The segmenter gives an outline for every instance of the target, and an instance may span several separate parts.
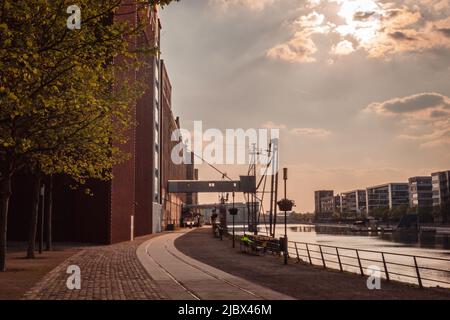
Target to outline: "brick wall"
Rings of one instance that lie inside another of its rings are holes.
[[[109,182],[92,181],[85,187],[75,190],[70,187],[70,179],[63,177],[54,177],[54,206],[53,231],[55,241],[69,241],[107,244],[131,240],[133,236],[141,236],[152,232],[152,218],[155,189],[154,153],[155,147],[154,120],[154,110],[156,91],[154,83],[156,69],[153,56],[148,55],[139,57],[147,62],[147,67],[140,70],[117,74],[117,86],[126,81],[141,80],[149,84],[144,95],[138,101],[132,112],[135,126],[127,132],[128,142],[120,148],[129,155],[129,160],[113,168],[113,180]],[[163,230],[169,222],[179,225],[182,204],[186,202],[186,195],[166,194],[167,180],[185,180],[192,176],[192,170],[188,173],[187,165],[174,165],[170,159],[171,149],[178,143],[170,141],[171,133],[180,126],[172,114],[171,103],[171,84],[163,63],[160,78],[162,88],[160,112],[161,130],[160,138],[161,158],[161,200],[163,208],[162,224]],[[10,240],[26,240],[31,206],[30,178],[26,176],[15,176],[13,183],[13,192],[8,227],[8,236]],[[130,50],[146,43],[153,48],[159,43],[160,27],[157,11],[150,10],[138,17],[135,11],[134,0],[123,0],[122,5],[114,19],[137,25],[138,19],[149,19],[150,23],[143,34],[129,39]],[[87,186],[93,191],[91,196],[84,191]],[[119,64],[125,62],[119,57],[113,62]]]
[[[152,229],[152,213],[155,190],[154,181],[154,155],[155,143],[154,126],[155,84],[155,57],[148,54],[139,58],[146,63],[146,67],[141,69],[137,74],[137,78],[145,83],[147,87],[144,96],[138,101],[136,109],[136,172],[135,187],[136,193],[135,206],[134,229],[135,236],[141,236],[151,233]],[[150,10],[138,18],[150,20],[150,22],[142,35],[137,40],[138,47],[145,46],[151,48],[158,47],[160,30],[157,12],[153,10]]]
[[[186,202],[186,194],[171,194],[167,193],[167,182],[170,180],[185,180],[190,179],[188,173],[188,165],[185,164],[175,165],[171,159],[171,154],[172,150],[180,141],[171,141],[172,132],[181,127],[178,118],[174,118],[171,106],[171,98],[172,88],[165,64],[162,61],[161,68],[161,72],[162,96],[161,101],[162,123],[162,161],[161,165],[162,173],[162,191],[161,191],[163,210],[163,219],[162,217],[163,230],[169,224],[179,225],[182,214],[182,207]]]

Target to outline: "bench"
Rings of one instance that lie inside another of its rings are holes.
[[[281,249],[281,243],[279,239],[269,237],[265,236],[261,236],[247,235],[248,241],[243,240],[243,238],[240,239],[240,251],[246,253],[253,254],[257,255],[270,253],[280,255],[282,250]]]

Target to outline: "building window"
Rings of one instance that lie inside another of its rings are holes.
[[[155,106],[155,122],[158,123],[159,123],[159,110],[158,106]],[[157,128],[159,126],[156,126],[156,130]]]
[[[158,174],[159,164],[159,153],[155,151],[155,166],[156,176],[158,176],[158,175],[157,172]]]
[[[155,85],[155,100],[158,104],[159,100],[159,89],[158,85]]]
[[[159,81],[160,74],[159,69],[159,60],[157,59],[155,59],[155,79],[158,83]]]

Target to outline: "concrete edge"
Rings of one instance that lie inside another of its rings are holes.
[[[185,233],[179,235],[172,240],[167,243],[167,248],[170,253],[186,263],[191,265],[212,276],[218,278],[222,280],[230,283],[236,286],[244,288],[252,292],[254,292],[268,300],[297,300],[292,297],[273,290],[271,289],[249,281],[243,278],[239,277],[233,275],[199,261],[192,258],[184,254],[177,249],[175,245],[175,240],[183,236]]]
[[[146,241],[139,245],[136,250],[136,254],[139,261],[151,279],[153,279],[157,284],[159,288],[163,293],[169,300],[196,300],[185,288],[178,284],[176,280],[162,268],[158,265],[156,261],[148,255],[147,249],[150,244],[154,239],[167,236],[173,234],[168,232],[168,234],[153,238]]]

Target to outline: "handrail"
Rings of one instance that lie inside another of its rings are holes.
[[[289,257],[292,253],[296,257],[297,263],[304,262],[312,265],[321,266],[324,268],[356,273],[362,276],[369,275],[363,270],[373,270],[367,264],[368,262],[378,264],[381,274],[379,275],[388,281],[397,281],[411,283],[408,279],[412,279],[417,281],[417,285],[421,288],[425,286],[438,286],[438,284],[443,284],[450,289],[450,269],[442,269],[433,265],[426,265],[425,262],[447,262],[450,268],[450,259],[444,258],[388,252],[364,249],[334,246],[322,244],[293,241],[288,241],[287,245]],[[410,264],[406,261],[393,261],[392,257],[401,258],[411,258]],[[361,256],[361,253],[377,254],[380,258]],[[356,260],[357,265],[349,263],[348,259]],[[446,277],[441,276],[436,278],[437,274],[446,274]],[[356,256],[350,256],[348,252],[354,252]],[[354,270],[343,269],[348,266]],[[335,260],[331,260],[330,257],[335,257]],[[334,249],[332,250],[322,250],[324,249]],[[363,262],[366,262],[364,266]],[[303,245],[304,247],[298,246]],[[404,272],[411,271],[408,273]],[[391,259],[386,258],[391,257]]]
[[[426,265],[424,261],[433,262],[448,262],[450,267],[450,259],[434,257],[421,256],[380,251],[342,247],[312,243],[293,241],[288,241],[288,249],[296,250],[294,252],[298,262],[303,261],[312,265],[316,265],[331,269],[337,269],[332,266],[338,265],[337,270],[358,273],[363,276],[367,275],[364,270],[371,269],[363,265],[363,262],[375,263],[379,264],[380,270],[387,281],[394,280],[392,276],[397,276],[395,280],[403,282],[409,282],[404,278],[416,280],[419,287],[424,287],[424,281],[435,285],[440,284],[444,284],[450,286],[450,281],[446,281],[447,277],[436,277],[436,274],[430,274],[431,272],[448,274],[450,280],[450,269],[442,269],[433,265]],[[401,258],[412,258],[410,263],[403,261],[396,261],[388,260],[386,256]],[[367,257],[361,256],[361,253],[379,254],[379,259],[373,256]],[[347,259],[352,259],[357,261],[357,265],[349,263]],[[408,268],[409,274],[399,268],[399,267]],[[345,270],[344,267],[350,267],[358,270]],[[354,252],[356,256],[350,256],[348,251]],[[346,251],[344,254],[339,251]],[[322,250],[324,249],[334,249],[332,250]],[[391,270],[388,269],[391,265]]]
[[[388,252],[371,250],[363,249],[357,249],[359,252],[378,253],[382,254],[381,253],[398,256],[413,257],[420,258],[437,260],[446,261],[450,262],[450,259],[433,257],[423,256],[417,255],[401,254]],[[305,244],[318,246],[332,248],[336,248],[346,250],[354,251],[357,250],[355,248],[341,247],[336,246],[326,245],[311,243],[292,241],[288,241],[291,243]]]

